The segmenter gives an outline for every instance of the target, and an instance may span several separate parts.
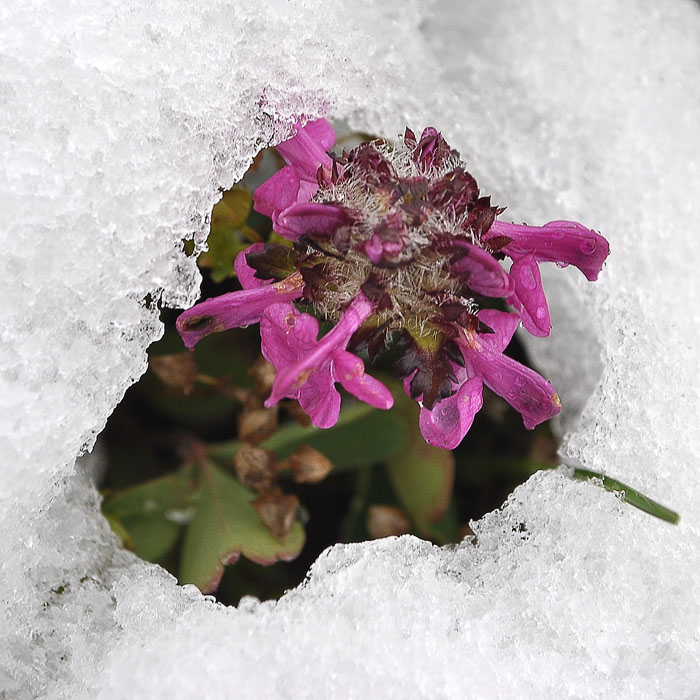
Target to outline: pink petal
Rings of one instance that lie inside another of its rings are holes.
[[[461,386],[457,393],[435,404],[432,410],[421,408],[419,422],[421,433],[428,444],[446,449],[453,449],[460,443],[472,425],[475,415],[481,408],[483,403],[482,392],[482,380],[478,377],[472,377]]]
[[[479,342],[495,352],[503,352],[510,342],[521,318],[516,314],[490,309],[485,309],[478,312],[477,317],[494,331],[494,333],[483,333],[479,335]]]
[[[345,209],[336,205],[315,203],[297,204],[285,210],[275,221],[275,231],[291,240],[296,241],[303,235],[325,235],[330,236],[339,226],[351,222],[351,218]]]
[[[469,287],[476,293],[492,297],[504,297],[510,295],[513,290],[513,285],[507,273],[490,253],[466,241],[457,239],[452,244],[465,254],[450,265],[450,270],[452,274],[460,276]]]
[[[300,312],[290,303],[272,305],[266,309],[260,321],[261,341],[261,348],[263,356],[274,365],[278,372],[286,366],[296,363],[299,359],[313,350],[316,345],[319,328],[318,322],[313,316]]]
[[[560,401],[552,385],[537,373],[503,354],[492,351],[482,344],[480,348],[468,348],[466,351],[472,364],[487,386],[503,398],[521,414],[526,428],[531,429],[559,413],[561,409]]]
[[[254,199],[253,208],[258,212],[271,218],[274,213],[285,209],[299,201],[299,195],[302,179],[298,170],[291,166],[285,166],[262,184],[258,186],[253,195]]]
[[[315,369],[321,367],[329,358],[332,352],[338,349],[344,349],[352,335],[372,312],[374,305],[361,293],[353,301],[336,326],[323,337],[313,348],[310,352],[305,352],[302,359],[285,367],[280,367],[273,361],[278,371],[273,386],[270,396],[264,404],[268,407],[277,403],[280,399],[293,393],[303,385]],[[285,323],[297,323],[287,316]],[[316,334],[310,339],[316,341]]]
[[[551,328],[551,322],[547,302],[541,281],[541,277],[538,265],[533,255],[525,255],[515,260],[511,267],[509,274],[514,284],[514,299],[508,299],[512,302],[517,301],[518,303],[512,304],[521,310],[521,318],[524,326],[533,336],[544,337],[549,335]]]
[[[308,122],[302,129],[309,137],[318,142],[325,151],[330,150],[334,145],[336,138],[335,132],[329,121],[323,118]]]
[[[330,169],[332,164],[331,159],[326,152],[335,140],[335,135],[329,123],[324,120],[317,120],[303,127],[296,126],[297,132],[295,136],[277,146],[277,150],[287,163],[295,166],[310,178],[315,178],[318,168],[322,165]],[[331,134],[333,140],[328,144]]]
[[[604,237],[576,222],[570,221],[552,221],[541,227],[535,227],[495,221],[484,240],[498,236],[506,236],[512,240],[502,248],[503,252],[515,259],[523,255],[532,254],[539,261],[555,262],[561,265],[573,264],[591,281],[596,280],[609,253],[609,243]]]
[[[393,404],[393,396],[387,387],[375,378],[366,374],[363,361],[355,355],[344,350],[337,350],[332,354],[333,372],[336,381],[340,382],[345,389],[362,401],[377,408],[388,410]]]
[[[246,258],[247,253],[263,251],[264,243],[254,243],[243,251],[239,252],[234,262],[234,269],[240,284],[245,289],[249,289],[264,286],[270,284],[273,280],[263,280],[255,277],[255,270],[248,265]]]
[[[334,426],[338,420],[341,404],[341,396],[334,386],[334,382],[329,362],[323,368],[314,372],[299,390],[296,397],[301,407],[315,426],[325,429]]]
[[[209,299],[188,309],[178,317],[176,326],[187,348],[191,349],[206,335],[232,328],[246,326],[259,321],[264,311],[271,305],[295,299],[302,295],[303,283],[300,274],[296,273],[285,280],[274,284],[233,292]]]

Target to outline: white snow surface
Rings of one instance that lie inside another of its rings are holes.
[[[10,698],[553,698],[700,698],[700,356],[698,223],[700,219],[700,9],[691,0],[562,1],[555,0],[381,1],[355,4],[314,1],[76,0],[70,3],[19,0],[0,6],[0,301],[0,500],[0,698]],[[93,442],[126,389],[146,369],[146,348],[162,331],[152,299],[187,307],[197,298],[199,277],[181,239],[206,240],[208,214],[223,189],[240,178],[259,149],[285,138],[299,116],[328,115],[386,136],[434,123],[461,152],[482,186],[516,220],[578,219],[609,237],[612,253],[598,283],[588,284],[576,270],[547,269],[545,279],[555,324],[552,338],[529,342],[533,355],[561,393],[565,455],[587,466],[614,475],[681,512],[678,528],[646,516],[592,485],[573,481],[561,472],[538,473],[513,494],[502,509],[473,524],[479,544],[441,549],[411,537],[332,548],[317,560],[306,583],[273,604],[244,600],[238,609],[221,607],[119,548],[102,517],[89,473],[100,455],[74,462]]]

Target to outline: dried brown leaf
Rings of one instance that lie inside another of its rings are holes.
[[[149,357],[149,366],[156,376],[170,389],[187,395],[191,393],[198,376],[198,372],[193,353],[189,352],[155,356]]]
[[[257,499],[251,502],[266,528],[278,539],[282,539],[291,529],[295,522],[299,505],[299,500],[295,495],[283,493],[278,489],[261,494]]]
[[[233,462],[236,474],[240,482],[245,486],[259,492],[270,489],[274,483],[276,476],[274,452],[255,445],[245,444],[236,452]]]
[[[333,467],[333,463],[321,452],[307,445],[303,444],[292,455],[280,465],[280,468],[287,467],[291,470],[294,480],[298,483],[316,483],[322,480],[329,474]]]

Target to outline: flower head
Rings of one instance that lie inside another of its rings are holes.
[[[391,407],[391,395],[381,383],[365,374],[363,361],[353,353],[367,352],[371,360],[390,344],[399,351],[395,368],[408,393],[421,404],[420,428],[427,442],[450,449],[460,443],[481,406],[484,383],[520,411],[529,429],[560,412],[560,402],[550,382],[503,354],[520,320],[533,335],[548,335],[551,323],[539,273],[539,262],[576,265],[590,280],[595,280],[609,251],[605,238],[575,222],[555,221],[542,227],[522,226],[497,220],[503,209],[490,204],[456,153],[433,127],[425,129],[419,138],[408,129],[396,145],[377,140],[330,157],[327,152],[334,142],[334,131],[324,119],[297,127],[296,136],[278,147],[287,165],[255,191],[255,210],[272,217],[274,230],[291,244],[256,244],[240,255],[235,265],[244,290],[204,302],[181,315],[177,325],[189,348],[207,333],[260,320],[263,355],[275,365],[277,375],[268,406],[285,397],[297,398],[317,426],[328,427],[337,421],[340,403],[336,382],[365,402],[383,408]],[[334,325],[320,340],[317,318],[294,307],[295,300],[311,306],[315,315]],[[513,306],[516,314],[494,309],[499,301]],[[512,261],[509,271],[501,263],[506,257]]]

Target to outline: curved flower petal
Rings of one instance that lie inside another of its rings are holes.
[[[279,144],[276,149],[288,164],[296,166],[307,176],[314,178],[318,169],[322,165],[330,169],[332,162],[326,151],[332,146],[335,140],[335,134],[330,124],[324,119],[319,119],[304,126],[296,125],[297,132],[295,136],[290,139]]]
[[[289,366],[294,364],[314,350],[316,346],[319,329],[318,321],[311,315],[299,312],[291,303],[271,305],[265,312],[261,320],[261,348],[264,357],[273,364],[278,372]],[[286,395],[297,400],[317,428],[329,428],[337,422],[341,400],[340,395],[335,388],[331,368],[330,359],[326,360],[308,374],[307,380],[300,387],[290,390]]]
[[[288,278],[277,283],[233,292],[209,299],[183,312],[177,319],[176,326],[187,348],[191,349],[206,335],[231,328],[246,326],[259,321],[264,311],[271,305],[292,300],[300,297],[303,291],[303,281],[299,273],[295,273]]]
[[[273,281],[271,280],[265,280],[255,277],[255,270],[248,265],[246,255],[252,252],[261,252],[264,247],[264,243],[254,243],[246,249],[238,253],[234,262],[234,269],[240,284],[245,289],[250,289],[268,285]]]
[[[305,383],[298,391],[296,397],[301,407],[315,426],[324,429],[334,426],[338,422],[341,404],[341,397],[334,384],[334,379],[330,370],[330,363],[320,371],[313,372]]]
[[[340,226],[351,222],[352,220],[348,212],[342,207],[330,204],[309,203],[307,204],[297,204],[290,207],[277,217],[275,224],[275,231],[289,239],[295,241],[299,239],[302,235],[329,236]]]
[[[266,216],[272,217],[275,213],[283,210],[300,201],[308,201],[318,189],[318,185],[314,181],[303,186],[304,181],[297,169],[292,166],[285,166],[263,183],[257,187],[253,195],[254,201],[253,208],[258,212]],[[307,199],[303,199],[311,187],[312,190]]]
[[[336,380],[349,392],[365,403],[384,410],[391,408],[393,404],[393,398],[391,393],[385,385],[373,377],[366,374],[362,359],[344,350],[337,350],[332,354],[333,373]]]
[[[301,359],[285,366],[279,366],[269,357],[278,370],[270,396],[264,404],[269,407],[273,405],[286,396],[294,393],[306,382],[313,371],[323,366],[333,352],[338,349],[344,349],[352,335],[373,311],[375,305],[367,299],[361,292],[354,300],[335,327],[330,331],[319,341],[313,345],[313,349],[297,355]],[[261,325],[261,330],[269,317],[272,322],[277,320],[271,318],[277,309],[272,309],[263,318]],[[285,320],[286,325],[298,323],[287,316]],[[317,335],[312,335],[310,341],[316,341]],[[294,331],[294,338],[298,337],[298,331]],[[297,342],[309,342],[305,339]]]
[[[460,388],[457,393],[436,403],[432,410],[421,407],[419,422],[421,433],[428,444],[446,449],[453,449],[460,443],[472,425],[475,415],[481,408],[483,404],[482,389],[482,380],[475,376],[467,380]]]
[[[264,312],[260,321],[261,343],[262,355],[279,370],[285,366],[295,363],[302,357],[311,352],[317,344],[317,338],[319,331],[318,320],[311,315],[299,312],[292,303],[281,303],[268,307]]]
[[[514,259],[523,255],[532,254],[539,261],[555,262],[561,265],[573,265],[582,271],[589,281],[595,281],[609,252],[609,242],[602,236],[579,223],[571,221],[552,221],[541,227],[521,225],[499,221],[495,221],[484,238],[485,241],[498,236],[506,236],[512,240],[500,249]]]
[[[520,322],[520,317],[516,314],[504,312],[492,309],[480,310],[477,315],[479,319],[493,330],[493,333],[483,333],[479,334],[479,342],[496,352],[503,352],[510,342],[517,327]]]
[[[464,240],[457,239],[453,241],[454,247],[463,255],[450,264],[450,272],[460,277],[476,293],[491,297],[504,297],[510,295],[513,291],[513,283],[507,273],[490,253]]]
[[[497,394],[503,398],[521,414],[526,428],[530,429],[560,413],[561,403],[552,385],[537,373],[503,354],[492,351],[483,344],[479,348],[468,348],[466,352],[477,373],[483,378],[485,384]]]
[[[513,262],[509,273],[514,285],[514,298],[508,299],[521,313],[521,317],[524,327],[533,335],[539,337],[547,337],[551,330],[551,321],[547,302],[542,285],[539,267],[533,255],[524,255]]]

